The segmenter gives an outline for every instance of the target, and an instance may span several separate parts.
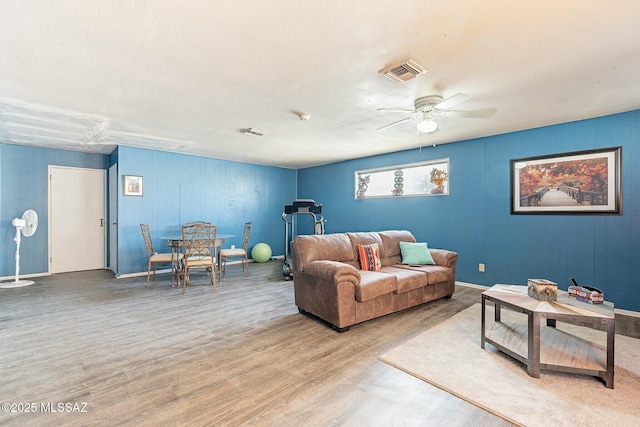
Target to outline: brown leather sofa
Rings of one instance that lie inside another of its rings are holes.
[[[403,230],[394,231],[343,233],[320,235],[300,235],[292,242],[291,251],[295,298],[295,303],[301,313],[309,313],[329,323],[337,332],[345,332],[352,325],[440,298],[450,298],[454,291],[457,253],[452,251],[428,248],[436,265],[413,266],[402,264],[400,242],[417,242],[411,232]],[[358,245],[367,245],[378,243],[382,268],[376,271],[361,270],[358,255]]]

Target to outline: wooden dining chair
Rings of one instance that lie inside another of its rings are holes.
[[[206,273],[210,271],[211,281],[215,292],[216,286],[216,279],[215,244],[217,232],[217,226],[204,223],[197,223],[190,225],[186,225],[182,227],[183,258],[181,271],[183,283],[183,294],[185,293],[189,280],[189,274],[191,269],[204,269]]]
[[[173,276],[174,278],[173,269],[182,260],[183,254],[177,253],[157,253],[154,248],[153,241],[151,235],[150,229],[148,224],[140,224],[141,231],[145,245],[148,259],[148,269],[146,283],[146,287],[149,288],[149,282],[152,268],[153,270],[153,279],[155,280],[156,269],[159,265],[164,267],[168,266],[172,269],[171,284],[173,287]]]
[[[247,274],[249,269],[248,258],[248,251],[251,231],[252,229],[252,222],[247,222],[244,226],[242,241],[242,244],[240,248],[227,248],[219,250],[219,255],[221,259],[221,270],[220,272],[221,280],[223,279],[226,271],[226,264],[228,259],[233,258],[238,258],[241,260],[243,272],[245,272],[245,266]]]

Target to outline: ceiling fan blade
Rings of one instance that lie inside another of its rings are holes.
[[[454,95],[445,99],[437,104],[432,108],[444,110],[454,106],[455,105],[465,101],[471,97],[468,94],[458,93]]]
[[[377,129],[379,131],[381,131],[392,127],[406,122],[412,120],[412,117],[408,117],[403,119],[392,123]]]
[[[455,110],[437,110],[433,112],[442,117],[448,117],[471,118],[487,118],[492,116],[496,111],[495,107],[494,109],[473,110],[469,111]]]
[[[380,108],[376,110],[382,112],[406,113],[411,113],[415,112],[415,110],[401,109],[384,108]]]

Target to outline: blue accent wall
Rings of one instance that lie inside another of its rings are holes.
[[[637,283],[640,273],[640,264],[633,259],[640,249],[640,110],[604,117],[478,139],[342,162],[298,171],[298,198],[310,198],[323,205],[323,213],[327,220],[325,232],[366,231],[389,229],[408,229],[421,241],[426,241],[432,247],[446,248],[459,252],[457,280],[490,286],[496,283],[526,284],[527,278],[546,278],[557,282],[566,291],[571,276],[582,284],[596,286],[604,290],[606,300],[614,301],[618,308],[640,311],[640,287]],[[607,147],[622,146],[622,185],[623,209],[621,215],[510,215],[510,159]],[[450,158],[450,196],[439,196],[354,200],[354,171],[439,158]],[[478,272],[478,263],[485,263],[486,273]]]
[[[48,181],[47,174],[49,165],[103,169],[118,163],[118,275],[147,271],[146,254],[139,227],[139,223],[149,223],[157,251],[168,250],[160,237],[180,233],[180,224],[194,220],[207,220],[219,226],[219,232],[236,235],[226,243],[240,246],[244,222],[253,221],[251,244],[266,242],[272,247],[274,257],[284,253],[284,223],[281,218],[284,205],[296,198],[296,170],[287,169],[148,150],[122,147],[109,155],[102,155],[4,144],[0,145],[0,277],[15,275],[15,229],[11,224],[12,219],[21,215],[27,209],[35,209],[39,216],[39,227],[35,235],[21,241],[21,274],[39,274],[48,272]],[[144,197],[123,196],[123,175],[140,175],[144,177]]]
[[[21,239],[20,258],[20,275],[48,272],[48,169],[49,165],[101,169],[107,169],[107,156],[103,155],[5,144],[0,145],[0,276],[15,276],[15,229],[12,225],[12,218],[21,217],[25,210],[32,209],[37,212],[39,220],[38,229],[33,236]]]
[[[162,235],[179,233],[179,224],[193,220],[208,220],[218,225],[220,232],[237,235],[227,243],[239,245],[244,221],[254,221],[251,243],[267,242],[276,256],[284,253],[284,224],[281,218],[283,206],[298,198],[308,198],[322,204],[327,233],[406,228],[431,246],[456,250],[460,255],[457,280],[486,285],[497,283],[525,283],[529,277],[547,278],[557,282],[566,290],[572,275],[581,283],[601,287],[617,307],[640,312],[640,296],[635,281],[640,275],[640,265],[633,258],[640,249],[640,175],[640,110],[598,118],[478,139],[336,163],[319,167],[294,170],[141,149],[120,147],[109,156],[68,151],[0,144],[0,277],[14,275],[15,230],[10,221],[28,209],[37,210],[41,221],[37,233],[24,241],[21,250],[21,274],[47,273],[48,267],[48,192],[47,172],[49,165],[105,169],[114,164],[118,164],[119,275],[146,271],[146,257],[139,226],[143,222],[149,224],[158,250],[163,248]],[[614,146],[622,146],[622,181],[623,209],[621,215],[510,215],[510,159]],[[439,158],[450,158],[450,196],[354,200],[354,171]],[[144,176],[144,197],[122,196],[124,174]],[[478,263],[486,264],[486,273],[478,272]],[[300,217],[300,228],[310,226]]]
[[[126,147],[118,147],[117,155],[119,184],[118,195],[118,275],[146,271],[147,258],[140,230],[140,222],[149,224],[156,251],[167,251],[166,242],[161,240],[164,235],[180,235],[180,225],[188,221],[202,220],[209,221],[218,226],[218,232],[236,236],[226,242],[240,247],[244,223],[252,220],[251,246],[263,242],[270,245],[274,256],[284,254],[284,223],[281,218],[284,206],[296,198],[296,171],[288,169]],[[144,185],[143,197],[123,196],[123,175],[143,175]]]

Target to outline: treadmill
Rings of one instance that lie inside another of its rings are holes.
[[[293,277],[293,270],[291,262],[291,243],[295,237],[296,232],[295,221],[297,215],[308,215],[312,217],[314,234],[324,234],[324,224],[326,221],[322,215],[322,204],[316,204],[314,200],[310,199],[295,199],[291,205],[285,205],[284,210],[282,214],[282,218],[285,224],[285,245],[283,269],[283,275],[285,280],[291,280]]]

